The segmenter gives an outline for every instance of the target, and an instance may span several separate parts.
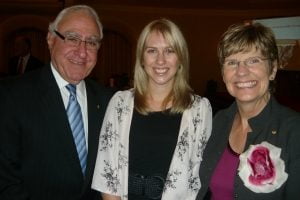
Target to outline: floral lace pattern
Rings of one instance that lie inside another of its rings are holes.
[[[97,190],[119,196],[123,199],[127,200],[128,182],[128,154],[129,148],[128,144],[130,127],[133,110],[133,95],[132,90],[117,92],[111,100],[107,109],[100,135],[99,148],[92,187]],[[211,108],[209,102],[205,99],[195,95],[192,107],[185,111],[182,116],[182,121],[175,150],[169,170],[165,182],[162,200],[167,199],[178,199],[178,197],[184,195],[188,199],[195,199],[198,191],[201,185],[198,172],[202,158],[202,154],[211,132]]]
[[[117,191],[117,188],[120,183],[120,180],[118,179],[117,172],[117,168],[113,168],[112,166],[108,161],[104,160],[105,167],[104,168],[104,173],[102,175],[106,180],[106,185],[108,189],[114,193],[118,192]]]
[[[107,149],[112,147],[114,141],[117,139],[118,135],[116,132],[116,130],[113,130],[112,124],[111,122],[107,122],[104,126],[104,130],[103,134],[100,135],[100,145],[102,147],[98,150],[102,151],[106,151]]]
[[[177,170],[169,172],[165,181],[165,184],[164,191],[171,188],[172,189],[176,189],[176,183],[178,179],[178,178],[181,174],[183,172],[178,171],[180,170]]]
[[[117,97],[119,98],[117,102],[117,104],[115,108],[116,109],[117,117],[120,124],[122,122],[124,117],[129,114],[130,108],[129,110],[128,106],[124,105],[124,100],[121,96]]]
[[[189,143],[187,138],[188,134],[188,130],[186,130],[181,134],[183,135],[179,136],[179,140],[177,144],[177,149],[178,149],[177,153],[179,158],[180,158],[181,161],[183,161],[184,156],[187,151],[188,147],[189,147]]]

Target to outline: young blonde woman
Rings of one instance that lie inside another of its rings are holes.
[[[100,137],[98,155],[93,180],[92,187],[101,192],[104,200],[119,199],[141,200],[145,199],[186,200],[194,200],[201,185],[198,172],[202,157],[202,153],[211,132],[212,111],[208,100],[194,94],[188,84],[189,58],[186,42],[179,28],[171,21],[164,19],[160,19],[151,22],[143,30],[138,40],[134,76],[134,88],[130,90],[119,92],[112,98],[107,110]]]

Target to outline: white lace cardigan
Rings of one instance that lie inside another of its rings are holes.
[[[113,96],[108,106],[100,134],[98,152],[92,185],[92,188],[101,192],[118,196],[123,200],[128,200],[128,166],[129,138],[130,126],[132,118],[134,103],[133,90],[119,91]],[[202,154],[211,133],[212,119],[212,112],[210,104],[208,100],[194,94],[192,107],[183,112],[176,148],[171,163],[165,183],[162,200],[194,200],[201,186],[199,178],[199,169],[202,158]]]

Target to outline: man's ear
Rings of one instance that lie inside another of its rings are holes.
[[[47,37],[47,42],[49,50],[53,48],[52,47],[54,42],[54,37],[52,33],[48,32]]]

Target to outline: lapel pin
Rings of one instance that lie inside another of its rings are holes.
[[[272,130],[272,134],[274,135],[278,132],[276,130]]]
[[[97,108],[98,109],[100,109],[100,105],[98,103]]]

